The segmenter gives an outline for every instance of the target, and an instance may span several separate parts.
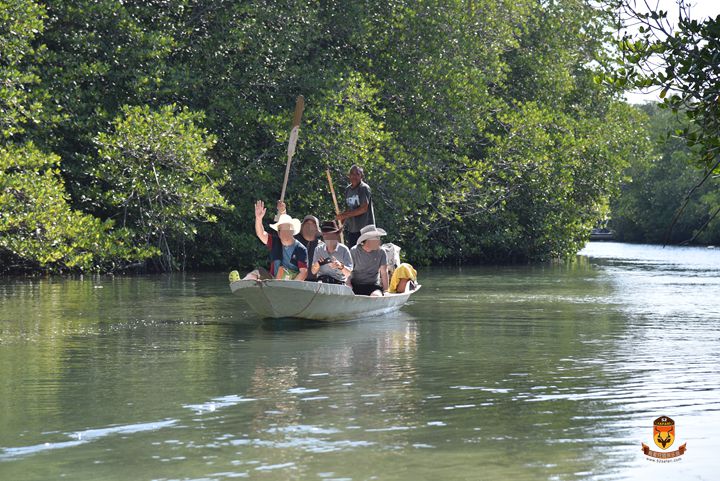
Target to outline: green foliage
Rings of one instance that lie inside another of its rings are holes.
[[[619,172],[625,158],[619,150],[627,145],[628,138],[614,139],[611,134],[624,133],[622,128],[609,132],[600,130],[606,119],[575,119],[529,105],[501,122],[511,125],[510,135],[502,138],[490,153],[498,158],[493,170],[502,172],[506,179],[508,174],[519,176],[518,180],[502,179],[520,195],[512,195],[505,202],[522,226],[522,238],[516,242],[523,242],[534,256],[558,256],[580,248],[594,222],[606,214],[607,201],[619,179]],[[510,172],[503,172],[505,164]],[[615,121],[611,112],[609,120]]]
[[[49,98],[38,86],[39,81],[37,64],[44,48],[34,46],[44,27],[45,9],[35,2],[27,1],[0,2],[0,76],[3,80],[0,91],[0,214],[0,271],[34,269],[58,271],[71,269],[84,270],[112,269],[127,262],[145,258],[154,252],[136,248],[128,241],[128,230],[112,231],[113,221],[105,221],[71,208],[62,177],[60,157],[44,153],[31,142],[20,142],[28,128],[37,128],[48,119],[43,105]]]
[[[172,106],[166,106],[156,111],[147,107],[127,107],[122,108],[123,116],[114,119],[112,133],[100,133],[96,139],[99,161],[92,174],[103,182],[102,203],[113,209],[122,226],[130,228],[137,240],[162,252],[162,257],[158,260],[163,270],[178,268],[171,246],[182,246],[185,240],[192,239],[197,232],[196,223],[217,221],[212,209],[229,207],[218,188],[225,183],[226,178],[214,176],[214,164],[208,153],[217,140],[196,124],[202,121],[202,115]]]
[[[610,3],[611,8],[619,12],[619,23],[622,28],[631,23],[640,27],[637,36],[626,33],[616,42],[623,56],[617,68],[604,77],[607,81],[639,88],[653,87],[660,91],[662,106],[676,112],[681,111],[691,121],[685,124],[681,133],[703,167],[713,169],[718,167],[717,161],[720,156],[720,72],[720,16],[699,21],[690,17],[690,4],[684,0],[678,2],[679,13],[676,25],[671,24],[667,11],[638,12],[628,0],[615,0]]]
[[[687,119],[672,133],[683,137],[687,148],[682,156],[684,161],[693,163],[705,171],[695,185],[687,187],[695,191],[703,186],[720,171],[720,57],[720,16],[699,21],[690,17],[690,4],[684,0],[678,2],[678,17],[676,22],[669,20],[667,11],[662,10],[645,12],[638,11],[633,3],[626,0],[612,0],[608,2],[610,11],[617,12],[619,29],[631,25],[637,28],[638,34],[625,33],[615,42],[621,55],[615,62],[610,64],[607,74],[598,77],[611,85],[644,89],[655,89],[662,100],[661,107],[683,115]],[[708,200],[683,198],[677,206],[679,216],[670,220],[668,226],[674,229],[676,224],[686,212],[690,201],[704,203]],[[713,205],[708,213],[708,220],[718,215],[720,208]],[[686,182],[687,176],[679,172],[673,172]],[[649,225],[639,231],[650,232]],[[696,221],[688,218],[690,225]],[[651,238],[656,238],[654,234],[649,234]],[[667,236],[663,242],[670,240]]]
[[[498,115],[496,121],[504,127],[502,131],[488,137],[490,145],[482,164],[482,182],[477,184],[472,177],[460,190],[468,193],[465,199],[459,200],[457,210],[462,209],[466,212],[458,222],[458,228],[475,223],[475,232],[465,228],[462,240],[454,246],[466,256],[477,259],[545,259],[562,256],[569,252],[577,252],[585,243],[590,230],[598,220],[607,217],[609,199],[615,194],[626,159],[641,158],[647,145],[642,135],[642,126],[636,122],[638,116],[622,104],[614,105],[600,118],[578,118],[542,107],[535,103],[524,103]],[[475,205],[476,211],[468,210]]]
[[[292,215],[334,216],[324,170],[330,167],[341,202],[345,174],[352,163],[363,165],[373,191],[377,220],[414,262],[532,260],[574,254],[595,222],[604,217],[624,164],[643,154],[644,142],[636,127],[636,114],[621,105],[615,87],[592,82],[607,54],[609,16],[584,0],[498,2],[494,0],[467,2],[433,0],[346,2],[187,0],[118,1],[109,0],[47,0],[44,30],[32,43],[44,46],[42,74],[36,89],[50,120],[33,124],[26,133],[45,151],[58,153],[73,207],[126,228],[135,247],[163,252],[156,260],[158,268],[245,266],[262,261],[265,255],[253,232],[252,201],[278,199],[286,160],[286,144],[295,96],[305,95],[306,108],[286,199]]]
[[[183,2],[170,2],[153,0],[122,2],[114,0],[49,0],[45,2],[47,12],[42,40],[47,47],[44,57],[42,84],[52,97],[51,106],[63,115],[58,122],[49,126],[50,132],[44,132],[43,140],[66,160],[68,168],[79,169],[83,167],[81,155],[93,152],[92,139],[96,132],[103,130],[125,104],[157,104],[163,80],[168,70],[166,60],[177,45],[173,36],[173,10],[181,7]]]
[[[704,171],[693,163],[694,157],[684,138],[676,134],[668,135],[668,132],[683,132],[688,121],[686,117],[661,108],[656,104],[648,104],[641,108],[649,116],[643,123],[648,130],[653,149],[650,157],[636,157],[626,171],[620,194],[612,202],[611,225],[621,240],[636,242],[665,243],[669,228],[678,209],[683,203],[686,196],[703,176]],[[712,178],[692,195],[682,215],[678,219],[667,240],[675,244],[690,240],[708,220],[714,207],[718,205],[718,183]],[[719,243],[718,221],[714,221],[700,235],[698,242]]]
[[[38,53],[33,45],[35,39],[42,33],[43,27],[44,8],[32,0],[0,0],[0,78],[2,82],[0,86],[0,141],[22,134],[26,123],[37,120],[42,107],[37,95],[32,92],[31,86],[39,81],[36,69],[31,67]]]
[[[89,270],[112,269],[119,262],[144,258],[154,253],[152,249],[135,249],[128,241],[128,230],[111,231],[113,221],[104,221],[70,208],[59,169],[59,160],[58,156],[43,154],[32,143],[18,147],[12,146],[0,148],[0,257],[9,258],[10,267],[17,269],[38,268],[57,271],[71,269]]]

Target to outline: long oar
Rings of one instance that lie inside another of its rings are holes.
[[[304,108],[304,97],[301,95],[297,97],[293,121],[288,147],[287,155],[288,157],[282,189],[280,199],[283,203],[286,191],[292,159],[294,155],[299,133],[299,127]]]
[[[338,216],[340,213],[340,211],[333,183],[331,174],[329,169],[326,169],[326,172],[329,185],[336,213]],[[340,240],[344,245],[343,222],[338,222],[340,230]]]

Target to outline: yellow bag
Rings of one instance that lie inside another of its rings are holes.
[[[417,281],[417,273],[413,266],[407,263],[401,263],[394,271],[390,282],[389,291],[391,293],[396,293],[398,285],[401,279],[409,279],[413,281]]]

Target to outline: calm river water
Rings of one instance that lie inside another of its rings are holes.
[[[591,242],[573,263],[512,267],[433,269],[421,271],[422,290],[402,312],[384,317],[334,324],[259,320],[229,293],[225,273],[144,277],[86,277],[82,279],[0,279],[0,479],[11,481],[56,479],[91,480],[250,479],[271,480],[427,480],[718,479],[720,437],[720,249],[661,247]],[[650,462],[642,453],[641,442],[652,446],[652,421],[663,414],[676,422],[676,441],[669,451],[687,442],[687,452],[674,463]]]

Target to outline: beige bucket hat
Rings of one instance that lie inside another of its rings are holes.
[[[387,235],[386,231],[382,229],[378,228],[373,224],[369,224],[361,229],[360,234],[361,234],[357,241],[358,245],[369,239],[376,238]]]

